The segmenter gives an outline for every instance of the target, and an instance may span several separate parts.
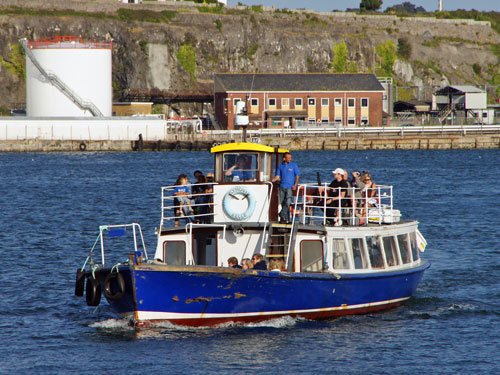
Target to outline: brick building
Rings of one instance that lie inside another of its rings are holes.
[[[271,128],[287,127],[294,128],[303,121],[308,123],[323,124],[339,124],[343,126],[353,127],[366,125],[379,126],[385,125],[387,120],[383,112],[383,104],[384,88],[373,74],[334,74],[330,73],[278,74],[237,74],[221,73],[214,76],[215,114],[217,119],[223,128],[234,129],[234,123],[236,103],[243,100],[247,102],[247,110],[250,125]]]

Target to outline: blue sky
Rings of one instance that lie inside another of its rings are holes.
[[[320,11],[343,10],[347,8],[359,8],[360,0],[270,0],[228,0],[228,5],[232,6],[236,5],[240,2],[246,5],[259,5],[270,6],[274,5],[277,8],[286,8],[290,9],[305,8]],[[480,11],[495,11],[500,12],[500,0],[443,0],[443,10],[449,10],[464,9],[469,10],[474,9]],[[438,0],[383,0],[382,10],[389,6],[399,4],[408,1],[417,6],[421,6],[429,12],[436,11],[438,6]]]

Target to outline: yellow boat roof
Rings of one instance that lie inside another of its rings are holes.
[[[263,152],[274,153],[276,150],[272,147],[254,143],[229,143],[217,146],[211,148],[211,153],[216,153],[230,151],[258,151]],[[290,152],[286,149],[278,149],[278,152],[281,153]]]

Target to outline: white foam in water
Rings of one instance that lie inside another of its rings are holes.
[[[244,326],[251,327],[263,327],[278,328],[282,328],[291,327],[297,324],[298,321],[305,320],[302,318],[297,317],[283,316],[285,317],[281,317],[274,319],[272,319],[256,323],[249,323]]]
[[[133,330],[134,328],[130,323],[130,319],[109,319],[99,322],[95,322],[90,324],[89,327],[95,328],[108,329],[118,329]]]

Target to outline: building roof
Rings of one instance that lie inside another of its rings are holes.
[[[452,93],[484,93],[485,91],[475,86],[469,85],[451,85],[440,89],[434,94],[439,95],[440,95]]]
[[[384,89],[374,74],[362,73],[349,74],[333,73],[288,73],[284,74],[280,73],[242,73],[238,74],[228,73],[217,73],[214,78],[215,92],[314,92],[364,91],[384,91]]]

